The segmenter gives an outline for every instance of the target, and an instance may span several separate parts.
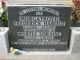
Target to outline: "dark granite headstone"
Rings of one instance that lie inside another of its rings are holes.
[[[8,6],[8,11],[9,25],[10,41],[10,47],[12,47],[25,51],[63,51],[68,50],[69,46],[68,43],[69,45],[69,37],[70,31],[69,26],[70,28],[70,22],[71,8],[68,6],[48,5],[24,5],[20,6],[16,5],[14,6]]]

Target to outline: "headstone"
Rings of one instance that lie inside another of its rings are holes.
[[[7,28],[3,27],[0,27],[0,54],[4,54],[8,53],[9,47],[8,34],[8,30],[10,30],[6,27]]]
[[[67,2],[71,0],[8,0],[9,5],[10,4],[57,4],[55,3],[62,4],[68,4],[70,2]],[[36,2],[37,3],[35,3],[35,2]]]
[[[8,6],[8,13],[9,23],[10,43],[10,47],[12,47],[25,51],[64,51],[68,50],[69,46],[69,42],[70,28],[69,30],[70,24],[71,8],[70,6],[62,5],[12,5]]]
[[[71,30],[72,30],[71,39],[71,53],[74,54],[80,54],[80,27],[72,27]]]

